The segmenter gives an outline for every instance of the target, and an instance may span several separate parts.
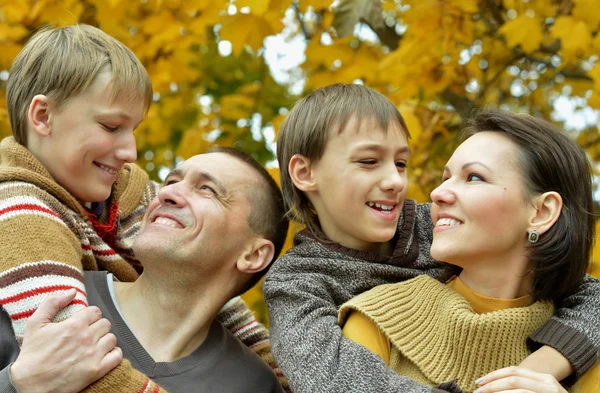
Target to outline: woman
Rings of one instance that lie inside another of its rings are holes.
[[[349,318],[344,326],[344,335],[368,347],[399,373],[432,385],[458,378],[458,385],[466,391],[498,391],[512,387],[532,392],[565,391],[553,377],[518,368],[508,372],[518,375],[517,379],[480,380],[479,377],[497,369],[518,364],[529,355],[526,338],[550,319],[554,311],[553,302],[559,302],[579,285],[585,274],[594,235],[594,221],[590,166],[584,152],[571,140],[548,123],[530,116],[516,115],[496,110],[484,110],[473,116],[467,127],[467,139],[457,148],[444,170],[442,184],[431,193],[432,202],[431,215],[435,226],[431,254],[435,258],[463,269],[445,285],[423,275],[406,282],[377,287],[349,301],[340,311],[340,324]],[[584,392],[600,391],[596,366],[572,389]],[[505,375],[507,370],[495,375]]]

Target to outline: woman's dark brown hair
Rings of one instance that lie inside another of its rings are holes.
[[[554,225],[540,237],[537,243],[529,244],[528,257],[532,263],[533,277],[532,297],[536,300],[548,300],[559,301],[573,292],[580,284],[585,275],[594,239],[595,223],[593,212],[592,184],[591,167],[584,151],[564,133],[548,122],[528,115],[514,114],[503,111],[486,109],[475,113],[467,122],[465,133],[466,138],[480,132],[490,131],[504,134],[517,145],[519,153],[517,162],[521,170],[525,185],[530,195],[537,195],[554,190],[562,197],[563,205],[560,216]]]

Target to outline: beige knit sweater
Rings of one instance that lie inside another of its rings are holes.
[[[466,391],[474,391],[476,379],[492,371],[511,365],[517,365],[530,354],[526,346],[527,337],[551,318],[554,309],[551,303],[537,302],[527,307],[506,309],[484,314],[476,314],[467,300],[452,289],[428,276],[420,276],[405,282],[379,286],[352,299],[340,308],[339,320],[342,325],[349,312],[354,310],[362,313],[374,322],[391,342],[390,366],[400,374],[408,376],[420,382],[434,385],[457,378],[459,386]]]

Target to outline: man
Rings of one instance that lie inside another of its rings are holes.
[[[215,320],[215,316],[228,300],[244,292],[257,282],[282,249],[288,225],[279,189],[268,173],[250,157],[234,149],[219,148],[209,153],[190,158],[168,175],[157,197],[149,204],[140,232],[133,245],[137,257],[143,263],[144,271],[138,280],[132,283],[114,282],[110,274],[103,272],[86,272],[86,290],[90,304],[97,306],[112,325],[111,331],[116,337],[125,359],[169,392],[283,392],[275,375],[259,357],[238,341]],[[5,368],[0,375],[0,390],[11,388],[23,393],[50,390],[39,387],[55,386],[59,391],[70,392],[80,390],[86,386],[75,372],[65,375],[56,375],[56,371],[43,373],[35,365],[36,359],[52,359],[51,350],[37,347],[35,351],[27,347],[28,335],[24,338],[22,354],[10,365],[5,364],[13,359],[7,352],[17,353],[18,349],[13,340],[8,316],[2,312],[0,316],[0,360]],[[100,358],[111,348],[100,319],[88,310],[87,323],[90,327],[89,340],[105,347]],[[127,383],[108,373],[105,378],[115,378],[115,391],[127,391]],[[74,368],[80,362],[58,359],[53,360],[58,370],[62,361],[71,361]],[[35,329],[38,319],[32,317]],[[6,381],[12,378],[12,386]]]

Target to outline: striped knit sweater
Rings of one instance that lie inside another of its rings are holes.
[[[57,315],[55,322],[63,320],[87,305],[82,270],[109,270],[121,281],[133,281],[138,277],[141,267],[134,254],[132,247],[134,237],[138,233],[145,210],[158,191],[158,185],[148,179],[147,174],[135,165],[125,165],[119,175],[103,213],[96,224],[106,224],[112,207],[118,209],[116,220],[116,236],[104,239],[96,232],[94,224],[78,201],[56,182],[40,162],[24,147],[9,137],[0,142],[0,231],[2,238],[0,245],[0,304],[10,316],[17,341],[22,339],[28,317],[35,311],[45,296],[54,292],[75,288],[78,292],[74,301]],[[218,316],[227,329],[269,363],[286,388],[286,382],[272,358],[267,330],[258,322],[242,300],[236,300]],[[140,378],[126,377],[130,383],[142,382],[137,391],[154,391],[151,383],[138,374]],[[109,375],[132,373],[126,361]],[[96,383],[102,386],[112,380],[106,377]]]

